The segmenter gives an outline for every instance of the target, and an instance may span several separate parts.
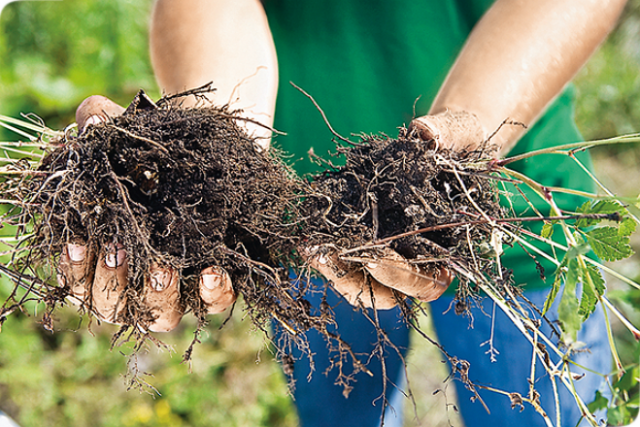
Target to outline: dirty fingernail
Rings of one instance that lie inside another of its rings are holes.
[[[83,261],[86,257],[86,253],[87,249],[86,246],[69,243],[67,246],[67,250],[69,258],[72,262],[79,262]]]
[[[209,272],[201,275],[201,283],[206,289],[213,290],[221,286],[222,280],[222,275],[218,273],[214,272]]]
[[[104,122],[103,118],[97,115],[92,115],[85,121],[83,125],[83,129],[84,129],[89,125],[95,125]]]
[[[105,258],[105,262],[107,267],[114,268],[121,266],[124,262],[126,257],[126,252],[124,248],[120,243],[109,249],[107,254]]]
[[[169,270],[160,269],[151,273],[150,278],[150,284],[153,289],[158,292],[162,291],[168,287],[171,283],[172,274]]]

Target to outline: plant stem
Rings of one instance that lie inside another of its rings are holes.
[[[574,151],[583,149],[587,149],[598,146],[610,145],[624,143],[635,143],[640,142],[640,134],[631,134],[612,138],[599,140],[580,142],[561,145],[533,151],[515,156],[496,161],[494,164],[497,166],[504,166],[510,163],[521,160],[544,154],[559,154],[568,155],[569,153],[561,150],[567,150]]]
[[[2,115],[0,115],[0,123],[9,123],[20,127],[37,133],[41,133],[50,136],[61,136],[65,133],[60,131],[55,131],[43,125],[39,125],[31,122]]]
[[[569,215],[542,217],[520,217],[496,219],[492,218],[479,220],[464,221],[452,223],[441,224],[410,231],[386,238],[377,240],[366,247],[380,245],[402,238],[417,234],[468,225],[478,225],[492,223],[530,222],[543,221],[558,221],[569,220],[592,219],[601,219],[618,220],[620,215],[612,214],[586,214],[582,215]]]
[[[606,297],[602,297],[602,301],[606,306],[623,324],[633,335],[636,340],[640,340],[640,330],[639,330],[625,318],[625,316],[616,309]]]

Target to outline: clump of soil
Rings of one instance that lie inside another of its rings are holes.
[[[35,221],[35,227],[30,254],[22,262],[55,265],[66,243],[81,243],[95,249],[116,243],[123,245],[127,252],[129,277],[127,305],[118,323],[144,326],[150,321],[148,308],[141,304],[145,273],[153,262],[178,269],[181,275],[180,291],[182,303],[204,321],[205,312],[199,294],[199,272],[209,266],[220,266],[229,273],[236,291],[242,294],[255,320],[262,324],[274,315],[286,319],[306,313],[306,305],[290,297],[286,271],[280,264],[290,259],[297,240],[297,205],[304,185],[279,158],[277,150],[259,151],[256,144],[238,125],[239,116],[225,108],[205,108],[183,109],[164,104],[159,108],[141,93],[123,115],[102,124],[90,126],[78,137],[64,138],[44,159],[35,176],[22,184],[22,200],[30,200],[20,214]],[[66,295],[58,286],[49,287],[49,302],[61,301]]]
[[[492,225],[484,218],[501,219],[505,214],[500,206],[494,178],[487,174],[486,163],[477,161],[488,152],[478,151],[435,149],[434,144],[413,137],[403,130],[398,140],[380,136],[364,136],[359,143],[337,149],[338,153],[347,157],[345,166],[327,171],[315,178],[312,184],[315,193],[308,197],[303,206],[305,215],[311,217],[306,227],[305,242],[311,247],[331,243],[349,255],[345,259],[352,259],[358,254],[368,258],[384,255],[379,248],[391,248],[411,262],[435,271],[441,267],[452,268],[453,264],[465,266],[479,265],[479,272],[491,273],[495,259],[483,259],[479,247],[489,247],[492,234]]]
[[[409,262],[435,274],[442,266],[459,275],[455,312],[460,315],[468,311],[470,300],[478,297],[479,292],[471,277],[488,279],[501,292],[503,286],[510,286],[510,276],[496,261],[496,256],[485,252],[482,248],[499,251],[502,243],[493,238],[492,220],[504,218],[505,214],[500,206],[496,182],[487,169],[488,162],[479,159],[491,153],[486,150],[456,152],[444,149],[435,149],[434,144],[420,140],[403,129],[398,140],[383,136],[362,136],[360,142],[338,147],[336,152],[347,160],[345,166],[337,167],[324,160],[331,169],[312,178],[311,190],[300,206],[301,216],[305,221],[299,244],[317,254],[337,255],[347,268],[359,269],[368,274],[363,265],[370,260],[384,258],[390,247]],[[339,338],[339,324],[335,334],[325,328],[331,321],[331,308],[322,303],[318,314],[327,322],[314,325],[324,336],[332,353],[331,371],[339,373],[335,383],[344,386],[344,393],[348,395],[356,373],[367,370],[365,361],[374,354],[381,354],[388,345],[402,358],[401,352],[391,344],[375,315],[362,311],[377,328],[379,348],[369,355],[355,355],[348,344]],[[408,324],[420,332],[414,321],[419,304],[409,304],[409,299],[395,292],[398,302]],[[443,347],[439,348],[450,361],[454,374],[464,378],[464,363],[449,355]],[[305,352],[304,343],[294,339],[278,343],[282,352],[288,352],[293,344]],[[293,366],[293,359],[284,356],[285,370]],[[347,360],[352,361],[351,374],[343,367]],[[462,380],[476,394],[474,386],[466,379]]]
[[[67,243],[83,243],[94,251],[116,243],[125,246],[128,263],[127,305],[117,321],[126,328],[145,329],[154,317],[143,302],[145,274],[153,262],[180,270],[180,302],[205,324],[206,311],[199,294],[199,272],[205,267],[220,266],[230,274],[235,291],[242,295],[249,314],[259,327],[274,318],[290,333],[277,346],[286,369],[292,366],[291,344],[309,353],[302,331],[315,327],[341,357],[350,356],[356,372],[367,368],[330,326],[334,324],[330,306],[314,312],[305,298],[306,282],[299,287],[288,279],[288,267],[297,267],[302,275],[310,274],[305,261],[296,255],[299,249],[317,246],[367,257],[380,256],[380,248],[391,248],[410,261],[428,268],[467,268],[496,278],[494,259],[483,258],[477,247],[491,238],[491,224],[476,219],[502,217],[495,188],[485,166],[477,166],[482,152],[438,150],[403,131],[398,139],[367,135],[358,143],[337,149],[347,159],[344,167],[332,167],[309,183],[296,177],[273,148],[263,153],[237,124],[243,118],[226,108],[179,109],[164,99],[155,104],[141,93],[122,116],[88,128],[81,135],[61,138],[35,171],[24,165],[24,178],[6,181],[0,187],[17,201],[15,209],[3,218],[3,222],[33,227],[33,233],[13,255],[14,277],[17,283],[31,282],[28,288],[53,309],[69,295],[69,289],[56,283],[54,270]],[[22,301],[2,307],[0,320]],[[356,262],[348,261],[354,269],[363,267]],[[403,303],[409,317],[413,308]]]

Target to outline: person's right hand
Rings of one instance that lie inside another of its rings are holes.
[[[58,268],[58,283],[68,289],[72,301],[85,307],[103,321],[119,324],[121,312],[126,308],[125,290],[128,280],[128,263],[126,251],[121,244],[114,242],[106,247],[96,248],[87,245],[83,242],[76,241],[67,243],[60,257]],[[153,332],[166,332],[176,328],[184,313],[184,308],[180,301],[179,282],[179,272],[170,267],[154,263],[145,275],[143,301],[155,318],[149,325],[139,325]],[[229,275],[224,269],[217,267],[207,267],[200,274],[200,295],[209,314],[220,313],[233,304],[236,298]],[[98,124],[123,113],[125,109],[103,96],[92,96],[83,101],[77,109],[76,118],[79,134],[88,126]]]

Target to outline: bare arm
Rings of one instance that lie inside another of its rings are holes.
[[[498,0],[475,27],[433,103],[430,113],[436,117],[447,112],[467,112],[477,117],[477,121],[471,120],[460,128],[470,135],[477,135],[476,130],[486,139],[506,118],[532,125],[593,53],[614,26],[627,0]],[[504,126],[492,141],[500,145],[502,155],[513,146],[526,130],[518,126]],[[466,145],[469,141],[463,137],[447,138],[445,129],[439,129],[444,135],[440,138],[445,145],[454,146]],[[429,115],[416,121],[429,124]]]
[[[259,0],[158,0],[153,11],[150,36],[151,59],[157,79],[163,91],[170,94],[197,87],[212,81],[216,91],[210,98],[217,105],[230,104],[232,108],[244,109],[245,115],[268,126],[272,126],[277,89],[278,73],[275,49],[265,13]],[[248,126],[249,130],[261,136],[268,136],[262,128]]]

